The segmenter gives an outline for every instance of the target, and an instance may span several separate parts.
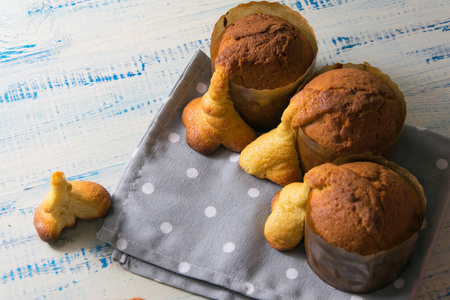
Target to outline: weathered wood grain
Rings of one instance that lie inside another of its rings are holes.
[[[62,239],[53,247],[41,242],[35,232],[32,222],[34,210],[47,192],[51,174],[58,169],[64,171],[68,178],[96,181],[113,191],[134,148],[189,60],[198,48],[209,54],[210,35],[216,20],[229,9],[241,2],[228,0],[213,1],[79,0],[0,0],[0,254],[0,298],[23,299],[61,298],[68,299],[125,299],[138,296],[150,299],[186,299],[197,298],[186,293],[128,273],[114,264],[111,258],[112,248],[94,238],[101,221],[79,222],[76,228],[64,231]],[[408,107],[407,122],[450,137],[450,5],[448,1],[303,0],[282,2],[306,16],[315,31],[319,46],[317,67],[338,62],[369,62],[391,76],[404,92]],[[450,262],[450,213],[448,210],[418,298],[423,299],[439,299],[450,296],[449,278]]]

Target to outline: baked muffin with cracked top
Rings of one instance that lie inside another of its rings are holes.
[[[399,135],[404,123],[406,115],[406,103],[402,94],[398,87],[388,76],[377,69],[367,63],[358,65],[350,64],[343,65],[338,64],[319,70],[305,86],[292,98],[291,104],[295,107],[296,111],[290,126],[297,131],[297,140],[300,156],[301,166],[304,172],[320,164],[332,161],[338,157],[365,153],[378,155],[385,154],[389,159],[393,158],[388,151],[396,148],[394,143]]]
[[[306,20],[297,12],[282,4],[262,1],[242,4],[230,10],[219,19],[212,34],[211,49],[211,57],[215,68],[219,67],[228,70],[230,81],[230,95],[236,109],[245,121],[255,129],[265,131],[274,127],[278,124],[282,113],[288,104],[290,99],[308,72],[312,72],[317,50],[317,45],[313,31]]]
[[[327,283],[339,289],[352,292],[368,292],[385,286],[396,278],[411,257],[418,234],[421,227],[425,211],[426,201],[422,188],[415,177],[406,170],[393,163],[378,157],[368,161],[359,161],[359,157],[353,160],[344,159],[336,164],[328,163],[315,167],[305,174],[304,181],[310,188],[306,209],[305,228],[305,245],[308,263],[316,274]]]
[[[212,54],[212,59],[216,65],[227,67],[232,75],[232,82],[246,88],[260,89],[273,89],[285,86],[295,81],[306,72],[314,58],[313,49],[305,35],[293,25],[280,17],[261,13],[253,13],[239,19],[227,27],[216,46]]]

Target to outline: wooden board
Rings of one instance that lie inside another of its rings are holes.
[[[186,65],[198,48],[209,54],[210,36],[216,19],[241,2],[228,0],[215,1],[91,0],[0,0],[0,252],[0,298],[23,299],[61,298],[68,299],[127,299],[138,296],[148,299],[189,299],[197,297],[122,270],[111,259],[112,248],[96,239],[95,234],[102,221],[79,222],[75,228],[64,231],[60,241],[51,247],[39,240],[32,223],[34,210],[41,202],[48,189],[51,173],[61,169],[69,179],[96,181],[113,191],[133,150]],[[450,3],[445,0],[426,1],[328,0],[282,1],[303,15],[315,30],[319,47],[317,67],[338,62],[369,62],[391,76],[404,92],[408,107],[407,123],[450,137]],[[447,211],[433,256],[429,264],[418,299],[438,299],[449,295],[450,243],[450,215]]]

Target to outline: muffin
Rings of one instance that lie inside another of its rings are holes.
[[[246,123],[257,130],[266,131],[277,125],[283,111],[289,103],[290,99],[307,74],[313,71],[317,50],[317,43],[312,29],[304,18],[298,13],[285,6],[278,3],[260,2],[251,2],[246,4],[242,4],[230,10],[217,21],[211,39],[211,57],[214,69],[219,66],[229,71],[230,85],[230,95],[236,109]]]
[[[297,110],[291,122],[292,129],[297,132],[297,140],[301,166],[304,172],[323,163],[332,161],[337,158],[349,155],[366,153],[384,156],[392,160],[395,152],[395,142],[401,131],[406,117],[406,103],[402,93],[393,81],[379,70],[367,63],[358,65],[350,64],[337,64],[325,67],[313,74],[311,78],[292,99],[291,103]]]
[[[310,193],[308,198],[305,221],[305,246],[308,263],[314,272],[325,282],[338,289],[351,292],[368,292],[382,287],[394,281],[411,257],[425,211],[426,200],[421,187],[416,178],[407,171],[392,163],[379,157],[366,161],[345,159],[334,164],[328,163],[316,167],[307,172],[304,177],[304,182],[310,186]]]

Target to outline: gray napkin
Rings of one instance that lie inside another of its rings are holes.
[[[238,165],[238,154],[221,148],[210,156],[203,156],[192,150],[185,142],[185,129],[181,122],[182,109],[191,100],[202,95],[206,91],[211,75],[211,61],[203,52],[198,51],[187,67],[135,150],[113,195],[113,206],[98,234],[98,238],[110,244],[115,248],[113,256],[126,270],[199,295],[216,299],[244,299],[248,297],[262,299],[384,299],[388,294],[390,299],[413,298],[418,288],[449,201],[449,183],[450,139],[417,127],[405,126],[401,135],[397,163],[406,168],[417,177],[423,186],[428,200],[425,225],[420,234],[414,256],[397,281],[385,288],[369,294],[353,295],[332,288],[321,281],[310,269],[306,261],[303,242],[293,251],[280,252],[270,247],[263,236],[263,228],[270,211],[271,197],[282,188],[267,180],[261,180],[247,174]]]

